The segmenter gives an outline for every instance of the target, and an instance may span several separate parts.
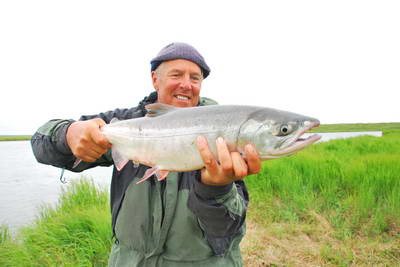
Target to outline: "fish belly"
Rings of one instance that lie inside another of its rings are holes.
[[[113,147],[119,151],[124,157],[138,163],[153,167],[157,167],[161,170],[176,171],[188,171],[197,170],[203,168],[204,164],[202,160],[196,144],[196,139],[200,134],[188,134],[186,135],[162,137],[140,138],[131,138],[128,143],[127,140],[112,140]],[[207,140],[211,151],[217,159],[217,156],[215,140],[220,136],[224,137],[231,151],[236,150],[236,134],[230,133],[215,132],[213,133],[202,134]]]

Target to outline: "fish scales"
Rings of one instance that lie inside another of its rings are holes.
[[[237,139],[240,127],[248,118],[249,114],[261,109],[257,107],[231,106],[210,106],[209,108],[173,109],[165,114],[159,116],[148,118],[141,118],[113,123],[103,129],[103,132],[113,145],[123,156],[137,162],[146,163],[146,165],[153,166],[157,165],[159,169],[186,171],[203,168],[204,164],[198,152],[195,142],[197,136],[201,135],[205,137],[208,141],[211,151],[216,155],[216,149],[215,140],[220,136],[224,137],[231,151],[237,150]]]
[[[236,151],[243,152],[246,144],[250,143],[254,145],[259,153],[261,159],[276,158],[292,154],[317,140],[319,136],[314,136],[298,143],[299,136],[306,130],[319,125],[319,121],[313,118],[290,112],[261,107],[249,106],[220,105],[188,108],[177,108],[162,104],[152,104],[147,106],[149,117],[140,118],[117,122],[106,125],[101,130],[113,146],[113,152],[117,151],[115,158],[132,160],[132,161],[154,167],[158,170],[179,171],[188,171],[203,168],[204,164],[197,149],[195,142],[196,138],[201,135],[207,138],[211,152],[217,157],[215,140],[220,136],[224,138],[230,151]]]

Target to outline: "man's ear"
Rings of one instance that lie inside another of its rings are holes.
[[[157,73],[154,71],[152,71],[151,74],[152,83],[155,90],[158,91],[158,83],[159,79]]]

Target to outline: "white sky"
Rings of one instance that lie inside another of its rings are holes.
[[[152,90],[149,61],[166,45],[174,41],[182,41],[192,44],[202,53],[212,70],[211,75],[203,82],[202,95],[213,98],[221,104],[241,104],[273,107],[319,118],[322,123],[385,122],[400,121],[398,92],[400,88],[400,1],[337,0],[333,1],[231,1],[179,1],[173,0],[165,1],[58,1],[0,1],[0,134],[31,134],[42,124],[52,118],[78,118],[83,114],[93,114],[117,108],[134,106]]]

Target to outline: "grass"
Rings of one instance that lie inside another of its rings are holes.
[[[31,138],[31,136],[29,135],[0,135],[0,141],[23,141],[30,140]]]
[[[278,262],[296,266],[307,266],[311,264],[327,266],[378,266],[396,266],[400,261],[400,130],[390,130],[382,137],[367,136],[336,140],[315,145],[291,157],[265,162],[261,173],[245,179],[250,192],[251,202],[249,216],[251,221],[266,231],[268,242],[277,245],[269,253],[281,255]],[[269,257],[268,264],[274,263],[274,257]],[[299,257],[305,260],[301,263],[295,262]],[[266,258],[265,253],[261,258]]]
[[[365,136],[331,141],[314,145],[291,157],[264,162],[262,172],[246,179],[251,198],[247,221],[248,231],[242,245],[243,256],[246,266],[398,266],[400,261],[400,132],[399,125],[389,125],[384,129],[373,126],[363,127],[363,130],[384,130],[384,137]],[[0,228],[0,266],[106,266],[111,243],[111,231],[108,192],[97,189],[91,182],[83,180],[73,184],[62,195],[57,207],[45,207],[34,224],[22,229],[18,235],[12,238],[6,226]],[[348,130],[341,126],[335,125],[336,129]]]
[[[241,244],[241,247],[245,265],[250,267],[255,266],[399,266],[400,247],[398,238],[376,237],[375,238],[358,236],[352,239],[338,239],[334,237],[335,229],[321,216],[315,213],[315,221],[311,222],[286,223],[282,222],[271,223],[267,226],[258,224],[252,215],[247,222],[247,232],[245,237]],[[250,208],[249,214],[252,214],[252,209]]]
[[[400,131],[400,123],[351,123],[347,124],[323,124],[319,126],[319,127],[312,130],[311,132],[341,132],[346,131],[350,132],[359,131],[383,131],[384,133],[388,133],[394,131]]]
[[[82,180],[78,183],[73,183],[66,192],[64,191],[56,208],[49,207],[45,207],[39,217],[33,225],[23,228],[17,237],[11,238],[6,227],[1,228],[0,241],[0,266],[102,266],[106,267],[111,244],[110,216],[107,191],[97,189],[89,180]]]
[[[311,210],[324,213],[333,225],[340,231],[343,236],[349,236],[353,233],[372,234],[382,234],[400,226],[400,134],[389,134],[383,138],[366,136],[362,137],[337,140],[313,146],[295,156],[267,162],[261,173],[246,180],[248,186],[255,203],[280,208],[274,212],[268,213],[268,218],[276,220],[297,221],[307,218],[307,212]]]

